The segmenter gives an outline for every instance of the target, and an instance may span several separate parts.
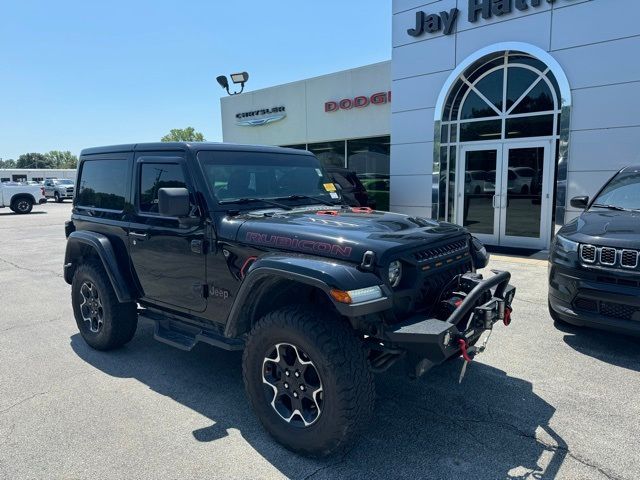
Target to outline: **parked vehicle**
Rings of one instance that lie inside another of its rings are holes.
[[[39,186],[23,185],[16,182],[5,182],[0,184],[0,208],[9,207],[14,213],[21,214],[26,214],[31,212],[34,205],[39,204],[46,203],[46,199],[44,195],[43,187]]]
[[[623,168],[605,184],[592,200],[584,196],[571,198],[571,207],[585,209],[581,215],[561,228],[553,241],[550,257],[549,282],[549,309],[554,320],[580,326],[588,326],[628,334],[640,335],[640,166]]]
[[[460,226],[343,204],[337,189],[316,157],[307,151],[270,147],[199,143],[158,143],[86,149],[80,154],[78,190],[66,228],[67,242],[63,278],[71,285],[73,310],[80,334],[90,346],[103,351],[118,347],[132,340],[139,317],[155,323],[155,339],[187,351],[200,341],[229,350],[243,350],[243,378],[251,406],[268,432],[286,447],[303,454],[326,455],[343,448],[366,423],[374,403],[373,372],[382,371],[402,359],[413,378],[453,357],[463,356],[467,361],[483,350],[495,322],[509,323],[515,289],[509,285],[510,273],[498,272],[486,279],[474,271],[487,265],[489,257],[481,243]]]
[[[64,199],[74,199],[75,182],[70,179],[47,178],[44,182],[45,195],[49,198],[54,198],[56,202],[60,203],[64,201]]]
[[[465,194],[481,194],[485,183],[486,175],[485,171],[477,170],[473,170],[465,172]],[[494,174],[495,177],[495,171]]]

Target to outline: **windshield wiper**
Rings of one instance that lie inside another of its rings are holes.
[[[336,206],[335,203],[320,197],[305,195],[299,194],[290,195],[285,197],[278,197],[275,199],[284,200],[291,200],[306,199],[310,199],[329,206]]]
[[[217,202],[222,205],[231,204],[244,204],[256,202],[263,202],[267,204],[281,208],[285,210],[292,210],[292,207],[281,203],[261,198],[251,198],[245,197],[247,198],[241,198],[224,200]]]
[[[627,211],[628,209],[618,206],[607,204],[600,204],[596,203],[591,206],[593,207],[604,208],[612,210],[621,211]]]

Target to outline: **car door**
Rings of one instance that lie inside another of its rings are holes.
[[[45,180],[44,185],[45,192],[45,196],[47,196],[48,197],[53,195],[53,182],[50,180]]]
[[[133,185],[133,212],[129,235],[129,243],[132,272],[142,290],[144,300],[158,305],[203,313],[206,308],[206,260],[204,246],[205,224],[196,201],[192,180],[184,156],[171,152],[154,154],[138,154],[136,158]],[[158,189],[184,187],[189,190],[192,204],[192,216],[186,219],[181,219],[161,216],[158,211]]]

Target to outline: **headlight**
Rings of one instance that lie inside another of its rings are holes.
[[[388,276],[389,283],[392,287],[396,287],[400,282],[402,274],[402,265],[400,261],[397,260],[389,263]]]
[[[564,237],[560,235],[556,235],[556,248],[557,248],[565,252],[577,252],[579,244]]]

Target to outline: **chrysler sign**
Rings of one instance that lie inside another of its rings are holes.
[[[236,124],[242,126],[261,126],[281,120],[286,117],[285,106],[276,107],[265,109],[260,109],[236,114]]]

